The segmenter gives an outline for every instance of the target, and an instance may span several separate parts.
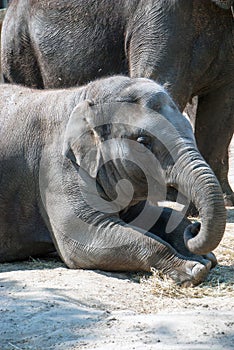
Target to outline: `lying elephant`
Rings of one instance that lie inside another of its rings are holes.
[[[56,248],[66,265],[71,268],[114,270],[138,270],[149,271],[151,267],[158,268],[181,284],[196,285],[206,277],[214,257],[210,252],[219,244],[224,232],[226,218],[222,192],[216,177],[198,152],[190,124],[180,112],[162,87],[148,79],[116,76],[90,83],[84,87],[61,90],[35,90],[14,85],[2,84],[0,88],[0,112],[1,124],[0,147],[0,173],[1,183],[0,206],[0,262],[6,262],[48,252]],[[175,213],[169,213],[149,204],[149,200],[156,202],[166,190],[167,185],[173,185],[194,202],[202,218],[201,229]],[[171,233],[168,224],[173,228],[173,214],[177,223]]]
[[[234,131],[234,69],[233,48],[234,28],[231,8],[234,0],[151,0],[74,0],[70,1],[56,0],[12,0],[3,25],[2,68],[6,82],[17,83],[42,88],[66,87],[84,83],[108,74],[128,74],[132,77],[145,77],[153,79],[166,86],[174,100],[182,111],[192,96],[199,95],[195,131],[199,150],[214,171],[220,182],[228,204],[234,203],[234,195],[227,179],[228,167],[228,147]]]

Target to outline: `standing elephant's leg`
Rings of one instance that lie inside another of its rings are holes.
[[[5,17],[2,28],[1,43],[1,60],[3,76],[3,81],[6,83],[15,83],[41,89],[44,85],[41,73],[41,68],[39,67],[37,53],[32,48],[31,38],[27,25],[22,25],[21,21],[17,20],[22,13],[25,14],[25,6],[22,5],[17,8],[19,2],[15,2],[7,11]]]
[[[234,194],[228,182],[228,148],[234,132],[234,85],[233,83],[228,86],[217,89],[204,96],[199,96],[195,129],[195,133],[198,147],[206,161],[207,161],[213,170],[221,184],[227,205],[234,205]]]

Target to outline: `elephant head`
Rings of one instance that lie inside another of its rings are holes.
[[[99,206],[99,210],[108,210],[107,206],[111,207],[110,211],[117,212],[141,200],[150,199],[157,200],[168,186],[173,186],[195,204],[201,217],[201,227],[195,236],[193,228],[185,230],[185,238],[186,244],[190,251],[197,254],[205,254],[217,247],[224,233],[226,217],[222,193],[220,186],[215,176],[198,151],[191,126],[187,119],[181,114],[172,100],[162,87],[148,79],[138,78],[136,84],[132,83],[124,88],[124,84],[120,81],[121,90],[110,100],[103,101],[87,100],[81,103],[73,110],[66,128],[63,149],[63,154],[79,167],[79,171],[85,172],[91,179],[89,192],[95,192],[95,199],[98,191],[99,200],[95,200],[94,206]]]

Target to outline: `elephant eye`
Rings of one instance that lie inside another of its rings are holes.
[[[146,147],[150,149],[152,145],[151,140],[152,139],[148,136],[141,136],[137,138],[137,142],[142,144]]]

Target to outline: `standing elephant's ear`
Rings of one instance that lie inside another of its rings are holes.
[[[226,9],[230,9],[231,7],[232,5],[233,7],[234,1],[234,0],[211,0],[217,5],[221,8]]]
[[[98,170],[100,162],[100,151],[98,147],[98,143],[99,139],[94,129],[91,125],[94,125],[92,118],[92,102],[86,100],[77,105],[72,112],[68,121],[65,132],[63,146],[63,155],[69,159],[73,162],[82,167],[86,171],[94,178],[96,177]]]

